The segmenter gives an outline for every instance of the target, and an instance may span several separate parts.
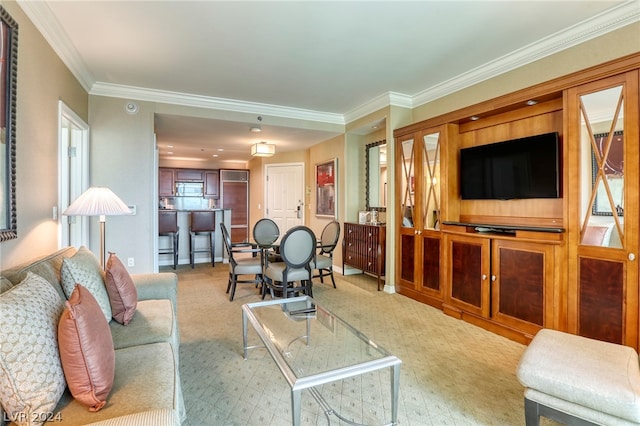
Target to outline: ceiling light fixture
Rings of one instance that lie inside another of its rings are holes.
[[[264,141],[251,145],[251,156],[257,156],[262,157],[271,156],[275,154],[275,144],[270,144]]]
[[[479,120],[480,117],[478,116],[472,116],[471,115],[470,120],[475,121]]]
[[[539,102],[535,100],[528,100],[526,103],[526,105],[531,106],[535,105]]]

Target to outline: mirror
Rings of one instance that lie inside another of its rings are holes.
[[[382,140],[366,145],[366,157],[365,161],[366,167],[366,210],[370,210],[375,209],[379,211],[386,211],[387,183],[387,147],[386,140]]]
[[[621,248],[624,240],[625,180],[624,166],[625,162],[624,127],[624,93],[622,84],[580,96],[581,122],[581,130],[580,134],[582,158],[580,171],[582,180],[581,215],[581,244],[604,247]]]
[[[15,191],[16,183],[16,139],[15,135],[17,64],[18,32],[18,26],[4,8],[0,6],[0,103],[0,230],[0,241],[17,238]]]

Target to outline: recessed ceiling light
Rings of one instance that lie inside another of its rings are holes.
[[[167,153],[168,155],[172,155],[175,153],[172,151],[168,151]]]
[[[251,132],[254,133],[258,133],[262,131],[261,127],[259,126],[252,126],[250,129]]]
[[[528,100],[526,103],[526,105],[531,106],[535,105],[539,102],[535,100]]]
[[[219,157],[219,155],[217,154],[212,154],[212,157]]]
[[[171,145],[167,145],[168,148],[172,148],[175,146]]]
[[[220,152],[223,152],[225,150],[222,148],[218,148],[219,153]]]
[[[471,115],[470,120],[475,121],[479,120],[480,117],[478,116],[472,116]]]

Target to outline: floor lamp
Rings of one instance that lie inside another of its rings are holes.
[[[105,187],[91,187],[77,198],[63,213],[63,215],[70,216],[99,216],[100,230],[100,258],[101,266],[104,270],[105,264],[105,230],[106,216],[131,214],[131,212],[127,205],[109,189]]]

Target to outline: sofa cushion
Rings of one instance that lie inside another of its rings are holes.
[[[48,255],[32,260],[2,271],[2,275],[14,284],[18,284],[25,279],[28,272],[32,272],[48,281],[57,291],[62,299],[67,299],[61,286],[61,268],[63,259],[73,256],[78,250],[74,247],[66,247]]]
[[[63,393],[66,385],[60,360],[57,342],[57,329],[59,320],[64,308],[63,300],[50,284],[42,277],[29,272],[23,281],[0,296],[0,383],[0,401],[7,412],[8,417],[17,420],[17,424],[33,424],[32,420],[42,413],[51,412]]]
[[[99,412],[89,412],[84,405],[73,399],[67,392],[55,409],[60,410],[65,425],[81,425],[134,414],[150,410],[163,409],[171,410],[180,415],[181,395],[180,391],[178,367],[170,343],[155,343],[157,344],[141,345],[115,350],[116,360],[115,379],[108,402]]]
[[[106,266],[105,281],[107,292],[109,296],[113,319],[121,324],[126,325],[130,322],[135,312],[138,298],[136,287],[130,275],[118,257],[114,253],[110,253]]]
[[[176,360],[177,356],[178,343],[177,322],[171,301],[164,299],[152,300],[139,301],[137,307],[136,312],[131,322],[126,326],[113,321],[109,324],[115,348],[119,349],[137,345],[161,342],[169,342],[176,350]]]
[[[61,268],[62,286],[67,299],[70,297],[74,290],[76,284],[81,284],[89,290],[95,298],[102,310],[107,321],[111,321],[112,315],[109,298],[104,281],[104,275],[97,258],[93,253],[83,246],[77,252],[73,257],[63,259]]]
[[[115,371],[115,354],[109,326],[102,318],[102,310],[90,292],[83,286],[78,284],[66,304],[66,308],[61,317],[58,329],[58,336],[60,355],[67,384],[74,398],[89,407],[89,411],[98,411],[104,406],[113,384]]]

